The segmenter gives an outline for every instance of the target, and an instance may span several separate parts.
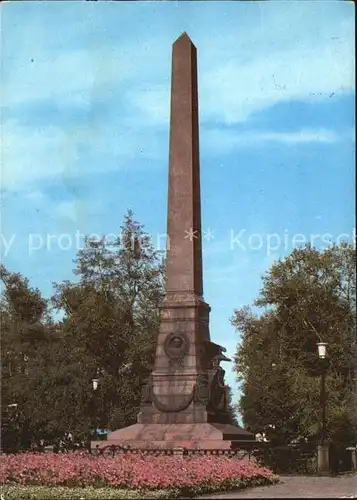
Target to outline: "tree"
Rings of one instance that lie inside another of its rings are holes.
[[[113,241],[86,239],[84,248],[78,252],[74,273],[79,278],[77,282],[66,282],[55,285],[56,292],[53,298],[55,307],[64,311],[63,328],[81,346],[92,360],[91,370],[97,370],[100,375],[100,385],[97,394],[95,413],[97,418],[96,425],[106,428],[118,428],[135,422],[140,402],[140,387],[152,368],[159,321],[158,307],[163,295],[163,268],[160,262],[160,252],[154,250],[150,239],[141,225],[134,221],[132,212],[128,211],[119,236]]]
[[[44,299],[38,289],[30,287],[29,281],[18,273],[11,273],[3,265],[0,270],[0,275],[4,288],[1,299],[2,353],[2,444],[5,451],[13,451],[17,449],[26,449],[33,443],[43,439],[49,441],[60,437],[70,429],[76,428],[77,433],[83,436],[87,435],[89,426],[87,397],[82,396],[89,391],[89,385],[83,375],[83,362],[85,356],[62,331],[60,323],[55,323],[51,318],[48,301]]]
[[[260,315],[254,314],[250,308],[235,310],[232,323],[243,336],[236,353],[235,364],[242,390],[239,406],[245,423],[252,432],[265,431],[269,437],[278,442],[290,442],[294,439],[315,437],[319,434],[320,416],[320,367],[317,357],[316,342],[323,341],[328,342],[329,366],[326,379],[328,395],[328,431],[335,441],[350,442],[356,439],[356,353],[356,297],[355,250],[352,245],[343,244],[333,246],[321,252],[308,246],[295,250],[285,259],[275,262],[264,278],[262,290],[254,305],[265,309]]]
[[[40,355],[44,351],[49,340],[49,328],[48,303],[41,295],[38,289],[31,288],[28,281],[18,273],[11,273],[4,266],[0,266],[0,277],[3,287],[0,305],[2,340],[2,362],[1,369],[2,391],[2,411],[3,447],[27,446],[36,430],[36,425],[31,417],[35,407],[34,396],[28,389],[28,381],[31,383]]]
[[[32,442],[41,440],[52,441],[61,439],[66,432],[71,432],[77,440],[89,439],[89,431],[98,427],[110,429],[134,423],[139,408],[141,384],[151,370],[159,321],[158,306],[163,294],[163,267],[160,262],[160,253],[153,249],[149,237],[129,212],[126,216],[119,236],[114,242],[86,240],[85,248],[78,253],[75,272],[77,280],[56,284],[52,303],[41,296],[39,290],[31,287],[27,279],[2,267],[0,275],[4,288],[0,305],[2,336],[2,415],[3,447],[7,450],[28,448]],[[54,321],[51,316],[51,305],[63,314],[62,321]],[[98,390],[93,392],[91,380],[98,375],[100,380]]]
[[[228,423],[232,425],[236,426],[240,425],[238,424],[237,411],[238,411],[237,407],[238,406],[233,403],[233,395],[232,390],[230,386],[227,386],[228,398],[228,410],[230,418],[230,419]]]

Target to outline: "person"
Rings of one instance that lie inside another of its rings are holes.
[[[261,442],[266,442],[268,441],[264,432],[262,433],[257,433],[255,436],[256,441]]]
[[[45,443],[44,439],[40,439],[39,445],[38,447],[38,451],[43,452],[44,452]]]

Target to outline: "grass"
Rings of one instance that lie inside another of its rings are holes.
[[[154,500],[156,499],[173,498],[170,491],[166,490],[160,490],[147,492],[143,491],[127,490],[108,487],[98,488],[92,487],[74,488],[58,486],[32,486],[6,485],[1,487],[1,500],[53,500],[57,499],[62,500],[133,500],[149,498]]]
[[[197,489],[190,489],[175,487],[169,489],[149,490],[137,490],[109,487],[95,487],[91,486],[81,487],[49,486],[28,486],[16,484],[1,485],[0,490],[0,500],[84,500],[120,500],[159,499],[190,498],[204,494],[230,491],[255,486],[259,486],[273,484],[277,482],[279,478],[276,477],[269,480],[262,478],[256,478],[249,480],[234,481],[229,483],[213,484],[206,483]]]

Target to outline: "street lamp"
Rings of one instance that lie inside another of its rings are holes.
[[[325,381],[328,361],[327,356],[327,348],[326,350],[327,343],[323,342],[318,342],[317,344],[318,354],[321,366],[321,391],[320,395],[321,407],[321,439],[320,444],[318,447],[318,475],[329,475],[330,471],[329,442],[327,442],[326,423],[326,394]]]
[[[97,368],[94,375],[93,379],[91,379],[93,391],[96,391],[98,389],[99,379],[99,378],[101,374],[101,370],[98,368]]]
[[[100,370],[97,368],[95,375],[91,380],[93,392],[97,391],[98,390]],[[94,406],[94,415],[96,416],[97,411],[96,410],[96,399],[93,394],[92,401],[92,402]],[[91,453],[91,435],[89,438],[88,449],[89,453]],[[97,433],[97,426],[95,423],[94,432],[95,437]]]
[[[321,361],[322,370],[321,371],[321,393],[320,397],[321,405],[321,413],[322,417],[321,426],[321,442],[323,445],[326,438],[326,390],[325,386],[326,370],[327,365],[326,364],[326,360],[327,354],[326,349],[327,343],[323,342],[318,342],[317,345],[319,358]]]

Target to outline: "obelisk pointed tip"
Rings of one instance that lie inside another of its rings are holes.
[[[192,41],[188,35],[187,32],[183,32],[176,40],[174,43],[174,45],[178,44],[179,43],[188,43],[192,45],[194,45]]]

